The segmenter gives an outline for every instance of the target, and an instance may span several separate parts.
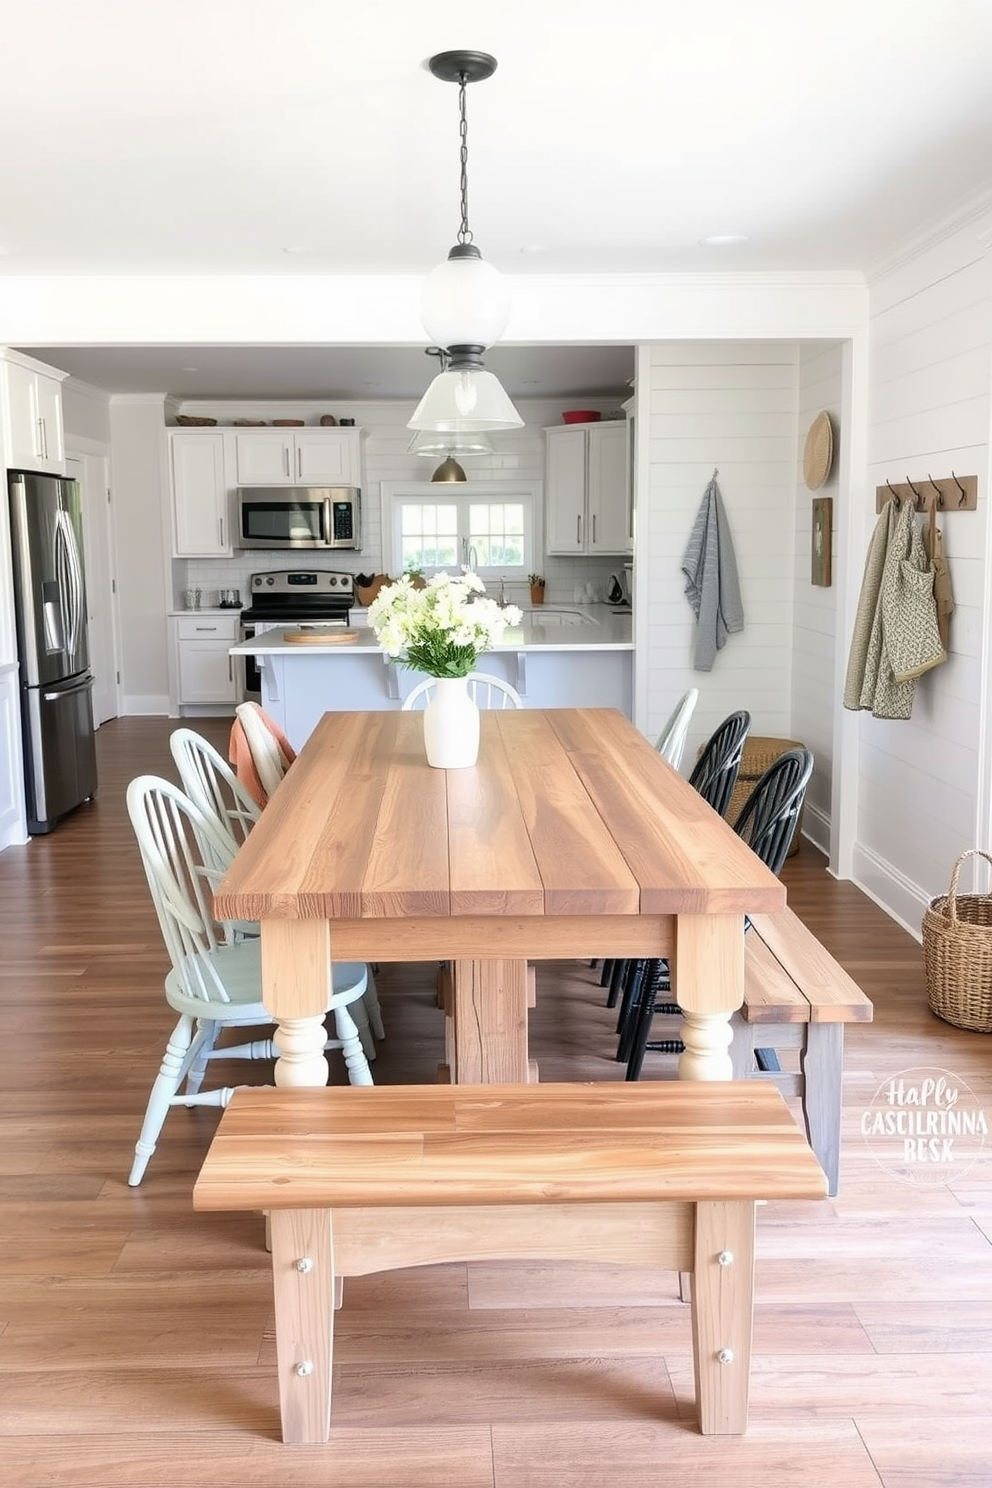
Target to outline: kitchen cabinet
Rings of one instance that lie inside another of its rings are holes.
[[[546,551],[550,554],[618,555],[632,552],[629,515],[628,436],[626,421],[601,424],[558,426],[546,430]]]
[[[174,667],[178,705],[228,704],[233,706],[237,702],[236,669],[229,652],[238,639],[238,616],[194,612],[170,620],[173,631]]]
[[[361,486],[360,449],[360,430],[329,428],[294,431],[278,429],[236,433],[237,485],[284,485]]]
[[[173,536],[173,557],[203,557],[232,556],[229,486],[226,470],[226,435],[215,431],[170,432]]]
[[[6,432],[6,463],[9,468],[29,470],[65,476],[66,472],[61,393],[61,377],[37,369],[26,360],[22,362],[3,361],[3,397]]]

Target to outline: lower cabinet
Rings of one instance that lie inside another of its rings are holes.
[[[182,705],[224,704],[233,705],[238,701],[235,663],[229,652],[238,639],[238,617],[193,613],[172,619],[175,676],[177,684],[177,704]]]

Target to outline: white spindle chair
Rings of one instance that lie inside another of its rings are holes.
[[[212,820],[224,842],[225,853],[218,855],[215,833],[200,845],[211,882],[216,887],[261,814],[261,809],[244,788],[231,768],[209,741],[191,729],[181,728],[171,733],[170,747],[184,791],[206,816]],[[370,1060],[376,1057],[373,1035],[381,1040],[385,1035],[374,976],[369,967],[367,987],[362,1000],[366,1018],[357,1018],[364,1051]],[[228,940],[259,936],[259,926],[255,921],[224,922]]]
[[[211,912],[211,868],[204,862],[200,843],[211,840],[211,851],[222,854],[225,843],[213,823],[176,785],[147,774],[130,782],[126,803],[171,966],[164,983],[166,1001],[179,1015],[152,1087],[128,1182],[138,1186],[157,1144],[168,1111],[172,1105],[228,1105],[233,1087],[200,1091],[206,1068],[211,1059],[271,1059],[277,1053],[270,1037],[232,1047],[215,1047],[221,1028],[270,1024],[274,1020],[262,1002],[259,940],[223,943]],[[333,990],[326,1009],[334,1015],[336,1037],[324,1047],[342,1050],[351,1084],[370,1085],[373,1080],[351,1008],[359,1009],[368,978],[364,964],[337,963],[333,967]]]
[[[690,688],[685,693],[669,717],[657,740],[656,749],[674,769],[678,769],[681,761],[690,721],[699,696],[698,688]]]
[[[493,709],[520,708],[524,705],[521,697],[511,685],[492,675],[473,671],[467,677],[469,694],[481,709]],[[436,678],[427,678],[415,686],[403,701],[402,710],[423,709],[434,690]]]

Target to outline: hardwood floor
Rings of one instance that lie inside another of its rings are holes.
[[[10,1487],[141,1488],[180,1478],[201,1488],[305,1488],[316,1484],[348,1488],[596,1488],[607,1483],[703,1488],[989,1488],[992,1483],[992,1164],[984,1151],[967,1171],[897,1176],[860,1135],[860,1122],[879,1087],[905,1069],[938,1066],[966,1084],[992,1121],[992,1039],[943,1025],[926,1010],[919,945],[851,885],[832,881],[809,843],[786,866],[790,903],[875,1001],[875,1023],[848,1026],[841,1192],[833,1201],[769,1206],[760,1212],[751,1424],[746,1438],[701,1438],[695,1431],[688,1313],[671,1274],[591,1266],[457,1265],[351,1280],[336,1328],[334,1426],[328,1447],[288,1448],[280,1444],[268,1259],[254,1218],[193,1213],[189,1191],[219,1114],[207,1109],[173,1110],[140,1189],[125,1186],[135,1138],[172,1019],[161,994],[165,957],[122,800],[128,779],[145,769],[170,775],[167,719],[127,719],[99,730],[100,796],[48,837],[0,855],[0,1477]],[[542,965],[530,1043],[544,1079],[616,1079],[611,1021],[594,973],[577,962]],[[433,1002],[433,967],[392,966],[378,978],[388,1036],[373,1070],[377,1081],[428,1081],[441,1055],[441,1017]],[[211,1078],[266,1080],[269,1066],[215,1067]],[[671,1078],[673,1061],[649,1055],[648,1077]],[[194,725],[223,745],[228,725],[211,719]]]

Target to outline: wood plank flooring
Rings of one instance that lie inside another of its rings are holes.
[[[179,1479],[202,1488],[360,1488],[596,1488],[608,1484],[721,1488],[990,1488],[992,1479],[992,1165],[987,1152],[950,1181],[923,1182],[890,1173],[860,1135],[860,1119],[881,1084],[906,1069],[938,1066],[964,1081],[992,1120],[992,1038],[952,1029],[927,1012],[919,946],[853,886],[830,880],[821,856],[805,842],[784,873],[791,904],[875,1002],[875,1023],[848,1028],[841,1195],[818,1203],[769,1205],[760,1212],[751,1424],[747,1438],[700,1438],[694,1428],[689,1319],[672,1274],[594,1266],[457,1265],[351,1280],[336,1330],[334,1427],[328,1447],[288,1448],[280,1444],[269,1267],[260,1224],[249,1216],[193,1214],[189,1191],[219,1114],[207,1109],[173,1110],[140,1189],[125,1186],[144,1104],[173,1020],[161,995],[165,956],[124,808],[126,782],[144,769],[172,776],[166,719],[128,719],[99,730],[100,796],[48,837],[0,856],[0,1481],[15,1488],[141,1488]],[[618,1079],[611,1020],[594,972],[576,961],[541,966],[530,1043],[544,1079]],[[431,966],[387,966],[378,978],[388,1036],[373,1070],[378,1081],[429,1081],[443,1052]],[[268,1065],[215,1067],[212,1079],[265,1081]],[[673,1060],[649,1055],[647,1077],[672,1078]],[[228,724],[210,719],[194,725],[223,746]]]

